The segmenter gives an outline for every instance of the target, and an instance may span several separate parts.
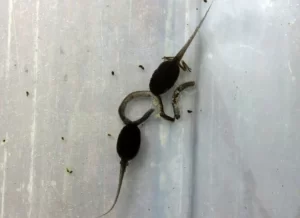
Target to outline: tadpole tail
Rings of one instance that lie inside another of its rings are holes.
[[[124,124],[127,125],[131,123],[133,123],[137,125],[139,125],[148,119],[150,116],[154,111],[154,109],[150,109],[139,119],[135,121],[132,121],[126,117],[125,112],[126,107],[129,102],[133,99],[139,97],[151,97],[152,95],[150,91],[136,91],[129,94],[124,98],[119,107],[118,110],[119,115]]]
[[[184,90],[189,87],[195,86],[195,82],[193,81],[189,81],[191,82],[187,82],[180,85],[174,90],[172,98],[172,104],[175,118],[178,119],[180,118],[180,111],[178,103],[179,103],[179,99],[180,93]]]
[[[111,207],[108,211],[101,215],[95,218],[99,218],[102,217],[106,215],[113,210],[113,209],[117,202],[120,192],[123,180],[124,175],[126,170],[126,168],[128,164],[128,162],[126,161],[121,160],[120,164],[120,168],[119,179],[117,191],[114,202],[113,203]]]
[[[180,61],[184,55],[186,51],[196,35],[198,31],[202,25],[207,16],[208,12],[209,12],[212,5],[214,1],[215,0],[213,0],[206,12],[204,16],[201,20],[200,22],[196,28],[193,33],[190,37],[186,43],[182,48],[177,54],[175,57],[177,60],[178,61]]]

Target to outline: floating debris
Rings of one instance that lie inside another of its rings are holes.
[[[140,67],[143,71],[145,69],[143,65],[139,65],[139,69]]]
[[[68,168],[66,168],[66,171],[70,174],[72,174],[74,172]]]

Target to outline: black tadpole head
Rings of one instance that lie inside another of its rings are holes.
[[[141,134],[140,130],[137,125],[133,124],[129,124],[125,126],[124,126],[120,133],[118,137],[117,146],[117,152],[122,161],[128,161],[134,158],[137,154],[139,150],[140,146],[141,138]]]
[[[180,70],[177,62],[173,60],[172,61],[168,61],[162,62],[159,66],[154,72],[150,80],[149,88],[152,93],[157,96],[162,94],[166,92],[171,88],[173,87],[178,78]]]

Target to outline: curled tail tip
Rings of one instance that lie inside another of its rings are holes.
[[[112,211],[113,208],[110,208],[108,211],[99,216],[98,216],[94,218],[99,218],[103,217]]]

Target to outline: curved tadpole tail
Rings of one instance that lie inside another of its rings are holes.
[[[120,168],[119,179],[117,191],[115,199],[111,207],[108,211],[101,215],[95,218],[99,218],[102,217],[106,215],[113,210],[113,209],[117,202],[120,192],[123,180],[124,175],[126,170],[126,168],[128,164],[128,162],[126,161],[121,160],[120,164]]]
[[[202,25],[207,16],[208,12],[209,12],[212,5],[214,1],[215,0],[213,0],[206,12],[204,16],[201,20],[197,27],[196,28],[191,36],[182,48],[177,54],[175,57],[178,61],[180,61],[184,55],[186,51],[196,35],[198,31]]]
[[[180,118],[180,110],[178,104],[179,100],[179,96],[182,91],[189,87],[195,86],[195,82],[193,81],[189,81],[191,82],[187,82],[180,85],[174,90],[172,98],[172,104],[175,118],[178,119]]]
[[[150,91],[136,91],[129,94],[124,98],[119,107],[118,110],[119,115],[124,124],[127,125],[131,123],[138,125],[139,125],[148,119],[150,116],[154,111],[154,109],[150,109],[139,119],[135,121],[132,121],[125,116],[125,110],[128,103],[133,99],[139,97],[151,97],[152,95]]]

